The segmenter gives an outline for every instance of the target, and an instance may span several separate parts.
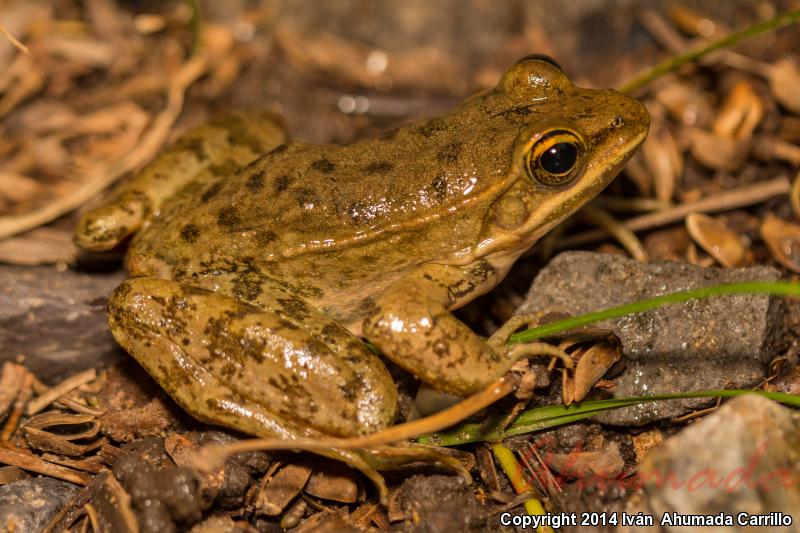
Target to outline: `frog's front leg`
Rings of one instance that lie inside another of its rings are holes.
[[[369,316],[364,321],[363,334],[390,359],[425,382],[444,392],[466,396],[488,386],[508,371],[521,354],[482,340],[464,324],[454,317],[450,311],[465,294],[494,284],[494,271],[489,267],[465,269],[435,264],[422,267],[395,283],[377,298]]]
[[[251,113],[233,113],[221,116],[186,133],[118,191],[114,200],[85,214],[76,229],[75,238],[77,244],[86,250],[99,251],[111,249],[139,229],[150,214],[156,212],[165,201],[192,181],[207,182],[224,177],[286,141],[286,135],[282,126],[272,113],[265,112]]]

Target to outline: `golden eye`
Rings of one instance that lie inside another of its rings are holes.
[[[527,155],[527,168],[532,178],[543,185],[552,186],[562,186],[578,176],[582,167],[582,156],[585,150],[584,145],[579,136],[568,130],[559,129],[548,132],[534,143]]]

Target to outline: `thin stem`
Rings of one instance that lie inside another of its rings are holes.
[[[773,295],[794,296],[800,296],[800,284],[788,282],[755,281],[724,284],[700,288],[663,295],[615,307],[549,323],[514,334],[509,339],[509,344],[524,342],[532,342],[542,338],[573,329],[579,328],[605,320],[616,318],[626,315],[645,312],[666,305],[672,305],[697,299],[715,296],[756,293],[764,293]]]
[[[766,32],[800,21],[800,10],[796,10],[785,13],[774,18],[754,25],[726,36],[716,41],[679,55],[667,59],[622,85],[618,91],[625,93],[630,93],[642,87],[655,79],[718,49],[729,47]]]
[[[516,493],[521,494],[528,492],[533,492],[533,488],[525,477],[523,471],[522,467],[511,450],[502,444],[499,443],[492,446],[492,451],[496,459],[504,472],[509,479]],[[540,500],[532,497],[524,501],[524,505],[526,512],[530,515],[545,515],[545,510]],[[537,533],[553,533],[553,529],[548,526],[537,526]]]
[[[748,394],[756,394],[789,406],[800,407],[800,396],[787,393],[735,389],[731,390],[716,390],[665,394],[653,396],[635,397],[589,401],[567,405],[552,405],[527,410],[520,414],[508,428],[499,427],[504,417],[496,416],[482,423],[467,423],[457,426],[446,432],[423,436],[417,439],[418,443],[446,446],[461,445],[479,441],[498,442],[509,437],[549,429],[585,419],[605,411],[656,401],[682,399],[732,397]]]

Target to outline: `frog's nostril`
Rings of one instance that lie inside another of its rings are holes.
[[[609,129],[618,129],[624,126],[625,121],[623,117],[621,116],[615,116],[609,125]]]

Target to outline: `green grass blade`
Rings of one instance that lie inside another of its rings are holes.
[[[509,437],[549,429],[585,419],[604,411],[636,405],[647,402],[666,400],[704,398],[731,397],[747,394],[757,394],[786,405],[800,408],[800,396],[786,393],[735,389],[733,390],[718,390],[678,393],[640,397],[587,401],[570,405],[557,405],[535,408],[521,413],[509,427],[504,430],[497,427],[503,417],[495,416],[482,423],[469,423],[461,424],[448,431],[420,437],[417,442],[442,446],[450,446],[482,441],[494,442]]]
[[[667,59],[622,85],[618,91],[625,93],[630,93],[642,87],[655,79],[684,65],[692,62],[709,53],[719,49],[732,46],[747,39],[779,28],[800,21],[800,10],[794,10],[725,36],[718,40],[693,50]]]
[[[765,293],[774,295],[795,296],[800,296],[800,283],[760,281],[716,285],[668,294],[582,315],[561,320],[526,330],[512,335],[509,340],[509,344],[525,342],[532,342],[547,336],[582,327],[608,319],[618,318],[626,315],[644,312],[667,305],[672,305],[697,299],[715,296],[755,293]]]

